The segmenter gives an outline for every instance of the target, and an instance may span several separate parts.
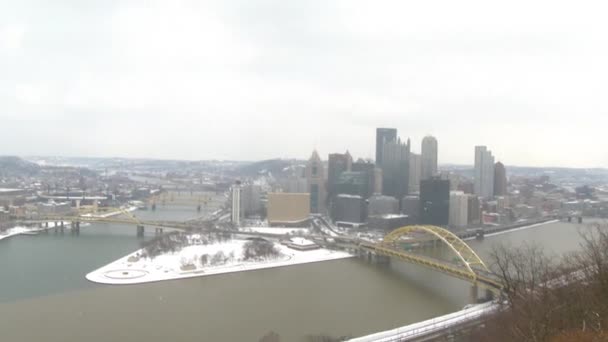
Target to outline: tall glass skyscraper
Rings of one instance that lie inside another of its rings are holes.
[[[386,143],[393,142],[397,141],[397,129],[393,128],[376,128],[376,154],[375,159],[376,165],[381,166],[383,162],[383,158],[384,146]]]

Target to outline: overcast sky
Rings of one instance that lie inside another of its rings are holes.
[[[422,136],[432,134],[439,140],[439,162],[473,164],[475,145],[487,145],[505,165],[608,167],[608,8],[603,1],[404,1],[309,0],[243,1],[55,1],[0,0],[0,155],[114,156],[183,159],[230,159],[253,160],[277,157],[307,158],[315,147],[321,155],[348,150],[356,157],[373,157],[375,127],[397,127],[402,138],[411,137],[414,151],[419,152]]]

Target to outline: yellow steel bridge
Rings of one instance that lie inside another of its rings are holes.
[[[361,249],[385,256],[391,257],[432,269],[443,273],[498,292],[502,287],[502,285],[495,275],[491,272],[481,258],[461,239],[450,231],[439,227],[426,225],[414,225],[399,228],[386,235],[380,243],[361,242],[359,246]],[[457,262],[449,262],[430,257],[408,252],[398,245],[402,237],[410,237],[415,233],[420,233],[429,234],[433,240],[440,241],[451,250],[456,257]]]

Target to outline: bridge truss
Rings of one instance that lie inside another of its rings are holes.
[[[384,237],[383,241],[375,244],[371,243],[362,243],[360,246],[365,249],[370,250],[378,254],[396,258],[407,262],[424,266],[472,283],[476,285],[479,284],[492,289],[498,289],[502,287],[500,283],[488,268],[480,257],[463,241],[458,236],[447,230],[439,227],[426,225],[414,225],[396,229]],[[436,239],[440,241],[450,249],[458,259],[459,263],[452,263],[425,256],[419,255],[401,249],[397,244],[403,236],[411,236],[412,233],[420,233],[429,234]]]

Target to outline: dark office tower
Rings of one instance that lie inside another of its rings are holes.
[[[503,164],[500,161],[495,164],[494,171],[494,196],[503,196],[507,195],[507,183],[506,170]]]
[[[399,138],[397,141],[385,143],[383,151],[383,161],[381,166],[383,173],[383,194],[389,196],[399,199],[403,198],[408,193],[409,171],[409,165],[410,143],[409,138],[407,143],[402,143]]]
[[[449,221],[450,181],[434,177],[429,179],[421,181],[420,192],[420,212],[419,219],[421,224],[425,224],[439,226],[447,226]]]
[[[340,175],[344,172],[351,171],[352,163],[353,163],[352,158],[348,150],[346,153],[342,154],[337,153],[333,154],[329,154],[328,161],[328,195],[330,199],[337,195],[336,188]]]
[[[481,220],[481,204],[479,198],[475,195],[469,195],[468,200],[468,221],[469,225],[476,225],[480,224]]]
[[[310,194],[310,213],[325,213],[325,199],[326,201],[325,192],[325,172],[323,164],[316,150],[315,150],[308,162],[306,169],[306,174],[308,190]]]
[[[391,128],[377,128],[376,131],[376,160],[375,158],[376,165],[381,166],[383,162],[383,158],[384,146],[386,143],[393,142],[397,141],[397,129]]]
[[[357,195],[366,200],[370,188],[369,183],[370,178],[366,172],[362,172],[346,171],[341,174],[335,186],[336,195],[332,196],[332,200],[336,198],[336,196],[344,194],[353,195]]]
[[[360,172],[365,173],[368,179],[366,180],[367,188],[365,194],[361,196],[366,199],[373,195],[374,193],[377,169],[375,164],[360,159],[353,163],[351,168],[353,172]]]

